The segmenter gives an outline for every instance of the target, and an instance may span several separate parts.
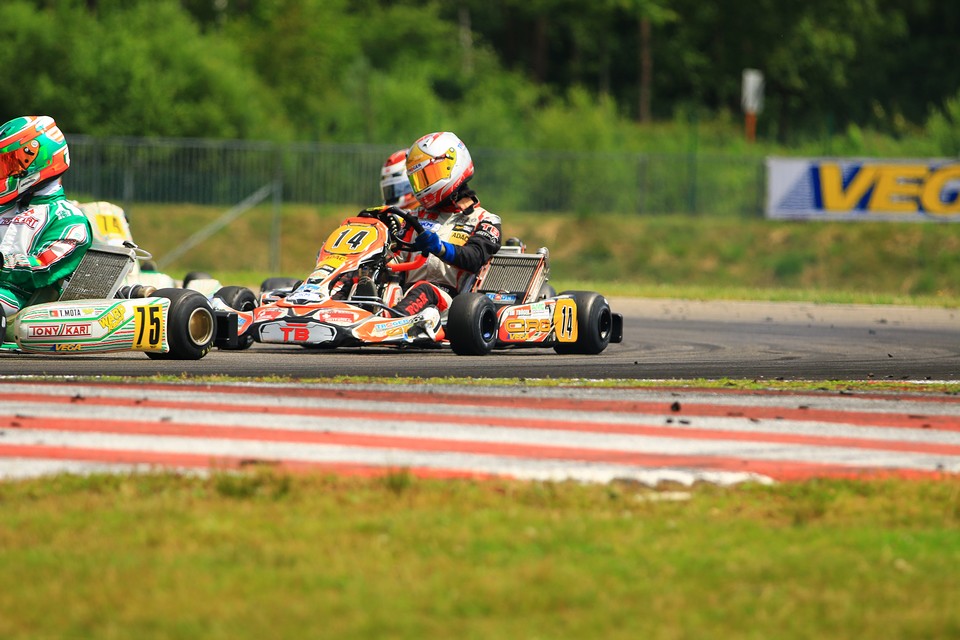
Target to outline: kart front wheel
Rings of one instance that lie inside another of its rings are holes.
[[[197,280],[203,280],[212,279],[212,277],[209,273],[197,271],[193,271],[195,272],[190,272],[185,275],[182,282],[182,288],[187,289],[191,282]]]
[[[556,353],[563,354],[584,354],[591,355],[600,353],[609,345],[613,332],[613,315],[606,300],[598,293],[586,291],[565,291],[559,295],[571,295],[576,305],[577,335],[575,342],[558,342],[553,346]]]
[[[448,315],[445,333],[454,352],[459,355],[485,355],[490,352],[496,343],[498,327],[498,320],[495,305],[486,295],[468,291],[459,295],[453,299]]]
[[[543,300],[555,297],[556,296],[556,292],[553,286],[546,282],[544,282],[540,288],[537,298],[537,300]]]
[[[253,311],[257,306],[257,296],[249,289],[244,287],[234,286],[226,286],[218,290],[212,297],[222,300],[229,307],[237,311],[248,312]],[[252,346],[254,339],[251,333],[247,333],[239,337],[238,345],[233,349],[240,350],[245,350]]]
[[[145,352],[150,359],[198,360],[204,357],[211,349],[215,340],[216,324],[210,304],[203,295],[193,290],[168,288],[156,291],[154,295],[171,300],[167,317],[167,338],[169,349],[168,353]]]
[[[264,292],[279,290],[291,290],[296,288],[302,281],[295,278],[285,277],[271,277],[264,280],[260,286],[260,290],[261,296]]]

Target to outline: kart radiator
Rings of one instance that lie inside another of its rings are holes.
[[[132,248],[95,243],[87,251],[75,272],[70,278],[58,300],[65,301],[85,299],[112,299],[136,260],[136,252]]]
[[[543,263],[543,256],[538,254],[498,254],[493,256],[481,281],[474,287],[474,291],[482,293],[496,293],[507,292],[519,294],[522,298],[529,291],[538,292],[545,279],[544,270],[540,268]]]

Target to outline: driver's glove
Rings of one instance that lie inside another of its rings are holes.
[[[425,230],[416,237],[413,242],[414,246],[421,251],[436,255],[446,262],[451,262],[456,254],[456,248],[453,244],[442,241],[435,232]]]

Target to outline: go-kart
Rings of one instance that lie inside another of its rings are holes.
[[[432,347],[448,345],[459,355],[483,355],[498,347],[551,347],[559,353],[597,354],[611,342],[622,341],[623,316],[611,312],[608,302],[595,292],[572,291],[555,294],[548,284],[549,264],[546,248],[532,255],[506,246],[481,269],[469,290],[457,295],[442,318],[432,307],[409,317],[392,308],[402,298],[402,275],[423,265],[428,256],[417,253],[410,236],[424,231],[416,217],[397,207],[377,207],[348,218],[325,240],[312,273],[297,285],[261,291],[260,305],[251,311],[238,310],[238,339],[273,344],[291,344],[311,348],[329,348],[370,345]],[[400,263],[400,251],[416,257]]]
[[[136,247],[93,243],[58,297],[52,290],[43,290],[12,318],[7,333],[10,339],[2,344],[1,350],[57,354],[141,351],[153,359],[201,359],[215,346],[234,348],[238,347],[236,311],[213,310],[207,297],[192,289],[170,288],[155,289],[151,286],[123,284],[138,257]]]

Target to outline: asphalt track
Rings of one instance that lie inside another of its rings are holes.
[[[38,355],[0,354],[0,375],[102,375],[131,377],[158,374],[319,377],[338,376],[491,377],[621,379],[763,379],[864,380],[869,379],[960,380],[960,310],[862,305],[826,305],[803,303],[720,302],[612,298],[611,307],[625,316],[624,341],[595,356],[559,356],[551,350],[523,349],[500,351],[486,357],[460,357],[446,350],[344,349],[333,351],[307,350],[291,346],[257,345],[243,352],[215,351],[200,361],[153,361],[138,353],[91,355]]]

